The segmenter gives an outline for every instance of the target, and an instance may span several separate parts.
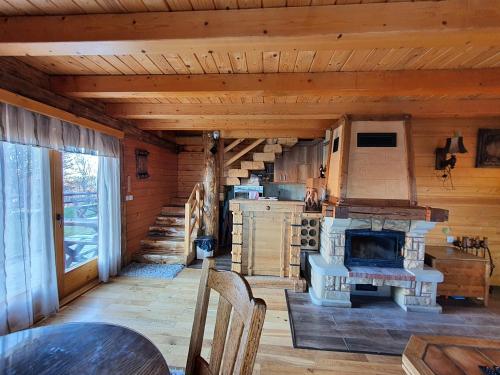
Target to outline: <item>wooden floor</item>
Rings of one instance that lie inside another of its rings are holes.
[[[178,277],[171,281],[145,279],[117,278],[108,284],[98,286],[63,308],[56,316],[43,322],[43,324],[52,324],[75,321],[101,321],[123,325],[139,331],[153,341],[162,352],[170,366],[184,367],[187,354],[199,278],[201,271],[196,269],[184,269]],[[401,357],[358,354],[299,349],[293,349],[285,297],[283,290],[263,289],[255,289],[253,294],[266,300],[268,309],[254,373],[266,375],[324,374],[402,374]],[[215,297],[210,304],[204,355],[207,354],[214,326],[216,303]]]

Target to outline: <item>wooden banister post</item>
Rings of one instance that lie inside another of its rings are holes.
[[[197,184],[195,195],[197,208],[196,206],[196,215],[199,223],[198,226],[198,230],[199,230],[202,224],[203,204],[201,193],[200,188],[201,190],[201,184]]]
[[[191,249],[191,230],[190,226],[191,222],[191,205],[188,201],[185,205],[185,230],[184,239],[185,237],[184,244],[184,252],[186,259],[186,265],[189,261]]]
[[[216,239],[218,236],[218,217],[219,213],[218,180],[217,146],[218,142],[214,137],[214,132],[205,131],[203,134],[204,157],[205,163],[203,183],[204,190],[203,207],[203,226],[204,234],[214,236]]]

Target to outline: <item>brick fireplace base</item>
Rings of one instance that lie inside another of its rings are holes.
[[[436,302],[437,283],[444,281],[442,273],[432,268],[424,267],[425,247],[425,234],[434,227],[435,223],[423,221],[390,220],[370,219],[349,219],[325,218],[322,224],[321,245],[320,254],[308,257],[311,265],[311,283],[310,294],[314,304],[341,307],[351,307],[350,296],[355,284],[367,284],[377,286],[391,286],[394,301],[406,311],[433,312],[441,312],[441,308]],[[380,230],[384,229],[405,231],[406,235],[404,250],[404,269],[368,267],[353,267],[349,269],[344,265],[345,233],[346,229],[363,229]]]

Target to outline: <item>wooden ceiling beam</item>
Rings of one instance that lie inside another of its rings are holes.
[[[55,76],[51,78],[51,87],[53,91],[69,96],[83,98],[144,98],[218,96],[234,95],[245,96],[285,96],[302,95],[376,97],[381,96],[411,96],[448,95],[461,96],[483,94],[500,94],[500,68],[492,69],[389,71],[357,72],[293,73],[255,74],[219,74],[185,75],[92,76]]]
[[[292,129],[288,130],[284,129],[270,129],[266,130],[262,129],[263,130],[221,130],[221,137],[230,139],[239,138],[253,139],[260,138],[276,138],[280,137],[287,138],[299,138],[306,139],[323,138],[325,135],[325,130],[319,129]]]
[[[493,46],[500,45],[500,16],[498,0],[444,0],[446,1],[361,4],[337,6],[319,6],[180,12],[158,12],[123,14],[95,14],[83,15],[3,17],[0,27],[0,56],[95,55],[158,54],[199,51],[268,51],[302,49],[307,50],[360,49],[413,47]]]
[[[487,117],[500,115],[500,99],[486,99],[482,100],[433,100],[411,101],[382,101],[316,104],[301,103],[285,104],[168,104],[124,103],[107,104],[107,114],[118,118],[137,119],[168,119],[172,120],[189,119],[193,120],[206,119],[217,120],[224,119],[239,120],[276,119],[281,120],[292,119],[336,119],[345,114],[372,115],[388,115],[409,114],[415,117],[425,118],[446,117]]]
[[[149,130],[153,131],[158,130],[249,130],[305,130],[311,129],[316,130],[325,130],[333,125],[332,120],[316,120],[312,119],[296,120],[205,120],[200,119],[195,121],[189,120],[136,120],[135,125],[142,130]]]

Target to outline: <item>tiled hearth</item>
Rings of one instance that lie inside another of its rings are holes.
[[[435,227],[435,223],[422,220],[346,219],[326,217],[322,222],[320,254],[309,257],[311,266],[311,284],[310,293],[314,304],[343,307],[351,307],[350,296],[356,284],[391,287],[394,301],[406,311],[417,311],[440,312],[441,308],[436,302],[437,283],[442,282],[443,276],[441,272],[424,266],[425,248],[425,234]],[[363,267],[357,266],[348,268],[344,265],[346,240],[345,232],[352,229],[362,229],[375,231],[388,230],[405,232],[405,240],[402,253],[404,257],[404,268]]]

